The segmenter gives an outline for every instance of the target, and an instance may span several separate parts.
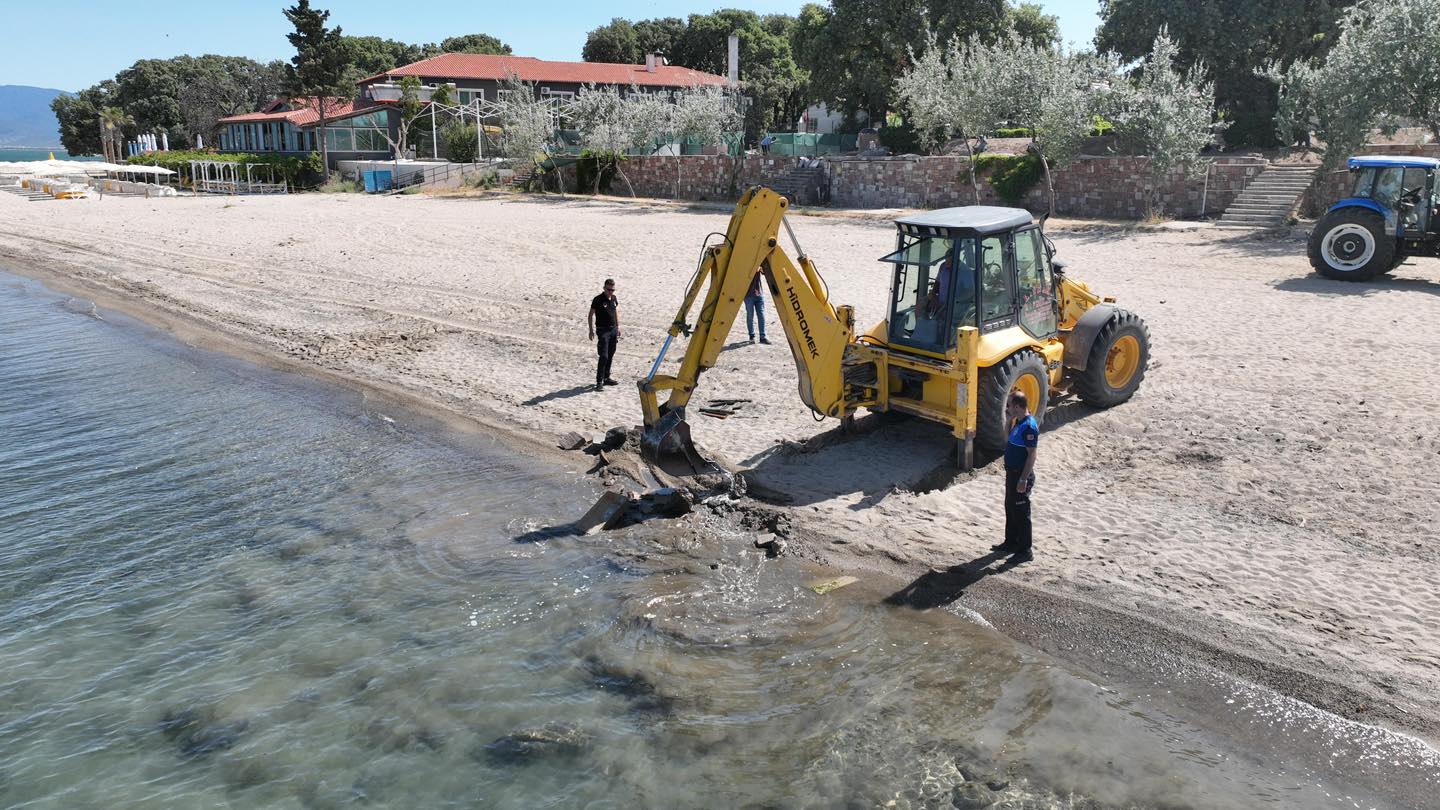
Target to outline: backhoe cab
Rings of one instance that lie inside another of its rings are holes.
[[[1440,224],[1437,219],[1436,175],[1440,160],[1422,157],[1372,156],[1350,158],[1347,165],[1354,179],[1350,195],[1333,205],[1312,231],[1308,243],[1308,258],[1319,275],[1336,280],[1365,281],[1388,272],[1409,256],[1440,256]]]
[[[1010,390],[1023,390],[1039,420],[1054,395],[1071,392],[1099,408],[1127,401],[1139,386],[1148,361],[1149,333],[1140,318],[1091,293],[1085,284],[1068,278],[1052,260],[1052,247],[1031,215],[1022,209],[976,206],[932,211],[897,221],[897,249],[880,259],[891,267],[892,281],[884,322],[857,336],[852,307],[834,305],[811,259],[796,245],[797,260],[790,259],[777,239],[788,203],[769,189],[755,188],[739,201],[723,242],[707,248],[651,374],[639,382],[646,432],[643,447],[652,460],[678,459],[698,472],[707,467],[689,440],[683,412],[701,372],[714,365],[755,272],[764,274],[797,366],[801,400],[819,416],[847,419],[860,410],[904,412],[946,425],[956,439],[958,464],[969,469],[975,444],[992,451],[1002,449],[1008,435],[1003,406]],[[685,359],[675,376],[657,374],[675,336],[690,335]],[[693,327],[687,320],[703,286],[707,292]],[[669,401],[659,404],[656,393],[670,390]]]

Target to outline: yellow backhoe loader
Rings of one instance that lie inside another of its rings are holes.
[[[1092,406],[1105,408],[1127,401],[1141,384],[1148,363],[1149,337],[1144,321],[1065,274],[1039,224],[1023,209],[977,206],[933,210],[898,220],[897,250],[879,259],[893,267],[886,319],[864,333],[857,333],[852,306],[832,304],[826,285],[785,219],[789,201],[766,187],[746,191],[737,205],[721,242],[704,246],[700,263],[653,367],[639,385],[644,421],[642,449],[647,457],[673,472],[714,470],[694,449],[685,415],[701,374],[716,363],[756,272],[764,275],[798,370],[800,399],[818,416],[849,420],[860,410],[902,412],[947,425],[956,439],[956,462],[963,470],[973,466],[975,444],[995,452],[1008,440],[1003,404],[1010,390],[1023,390],[1040,420],[1053,396],[1072,393]],[[684,359],[674,377],[658,373],[674,339],[689,337]],[[793,260],[779,244],[782,225],[796,249]],[[693,323],[688,319],[698,299],[702,302]]]

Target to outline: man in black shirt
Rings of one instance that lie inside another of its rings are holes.
[[[600,392],[604,386],[619,384],[610,376],[612,360],[620,334],[617,306],[618,302],[614,294],[615,280],[607,278],[604,282],[603,292],[593,298],[588,317],[590,339],[597,341],[598,360],[595,390]]]

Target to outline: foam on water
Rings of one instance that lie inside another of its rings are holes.
[[[1106,686],[956,615],[885,606],[897,583],[862,582],[821,597],[802,586],[820,573],[792,560],[766,560],[745,537],[717,522],[684,529],[657,524],[585,539],[544,532],[579,515],[596,494],[585,481],[513,456],[483,438],[446,435],[352,394],[187,348],[135,324],[9,277],[0,287],[0,597],[0,806],[34,808],[143,807],[798,806],[1028,806],[1386,807],[1434,794],[1435,753],[1422,745],[1193,673],[1157,673],[1156,684]],[[1163,694],[1185,688],[1191,712]]]

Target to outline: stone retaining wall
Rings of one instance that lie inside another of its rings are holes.
[[[787,156],[749,156],[738,158],[728,156],[694,155],[677,157],[664,156],[629,158],[621,163],[620,169],[633,187],[636,196],[705,201],[734,201],[742,189],[753,185],[772,183],[788,174],[798,166],[799,158]],[[616,175],[608,192],[617,195],[629,194],[624,178]],[[567,190],[576,191],[574,165],[561,170]],[[579,190],[588,193],[589,189]]]
[[[968,159],[956,156],[832,160],[831,201],[835,206],[858,208],[934,208],[975,204],[974,192],[968,179]],[[1057,216],[1139,219],[1149,215],[1150,159],[1143,157],[1083,157],[1070,166],[1052,172]],[[1268,161],[1256,158],[1218,158],[1209,169],[1207,176],[1190,179],[1175,171],[1163,183],[1159,202],[1165,215],[1191,217],[1222,212],[1251,179],[1263,171]],[[1046,208],[1046,192],[1041,181],[1029,190],[1019,205],[1039,213]],[[981,204],[1010,206],[990,187],[988,173],[980,178]]]
[[[830,203],[838,208],[935,208],[974,204],[975,198],[968,177],[969,162],[964,156],[906,157],[881,158],[831,158],[825,160],[830,172]],[[621,166],[638,196],[699,200],[732,200],[747,186],[775,182],[798,166],[799,158],[774,156],[689,156],[629,158]],[[1084,157],[1069,167],[1054,171],[1057,216],[1136,219],[1150,215],[1148,157]],[[1165,180],[1160,197],[1163,214],[1181,217],[1218,215],[1269,162],[1260,158],[1223,157],[1215,159],[1205,176],[1189,179],[1177,171]],[[1038,213],[1047,206],[1043,183],[1037,183],[1019,204]],[[979,178],[982,204],[1007,205],[989,185],[988,174]],[[628,194],[624,181],[617,176],[610,190],[612,194]],[[567,190],[575,191],[573,166],[564,170]]]

